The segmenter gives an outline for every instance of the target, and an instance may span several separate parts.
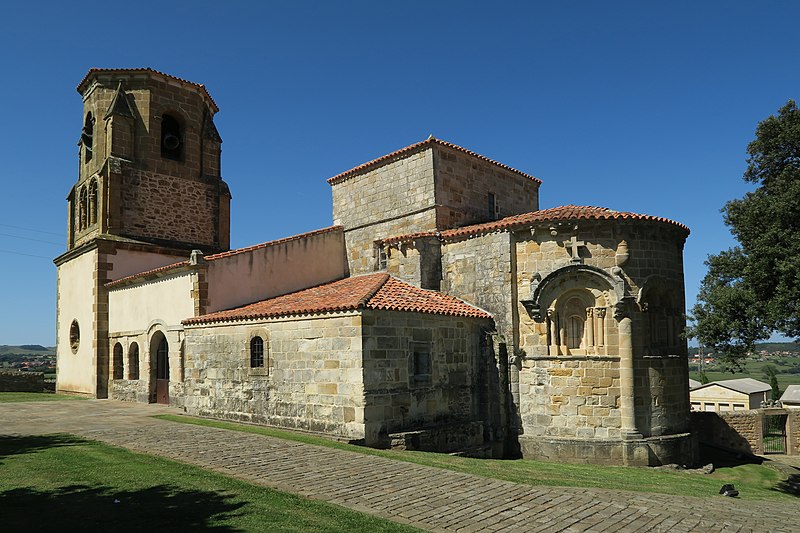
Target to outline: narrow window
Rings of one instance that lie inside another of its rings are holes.
[[[174,117],[167,114],[163,114],[161,124],[161,156],[168,159],[181,160],[183,155],[183,136],[179,121]]]
[[[70,327],[69,336],[70,343],[71,349],[73,353],[77,353],[79,347],[80,341],[80,330],[79,325],[77,320],[73,320]]]
[[[495,194],[490,192],[487,197],[487,215],[490,221],[496,219],[496,201]]]
[[[584,322],[579,316],[572,316],[568,318],[567,325],[567,347],[571,349],[577,349],[581,348],[584,330]]]
[[[139,351],[138,344],[134,342],[129,348],[128,357],[128,380],[139,380]]]
[[[259,336],[251,338],[250,345],[250,368],[262,368],[265,366],[264,355],[264,344],[263,339]]]
[[[79,201],[80,222],[79,226],[79,230],[85,230],[88,224],[88,192],[86,187],[82,187],[80,190]]]
[[[376,271],[384,271],[387,269],[388,261],[388,255],[387,250],[385,246],[381,244],[376,244]]]
[[[113,352],[113,366],[112,379],[117,380],[123,379],[123,349],[121,344],[118,342],[114,345]]]
[[[85,124],[82,130],[81,137],[82,144],[84,145],[85,161],[87,163],[92,160],[93,154],[93,127],[94,121],[91,111],[86,116]]]
[[[412,370],[412,381],[418,384],[430,382],[432,373],[431,352],[430,343],[411,342]]]
[[[97,180],[93,179],[90,183],[88,193],[88,223],[90,226],[96,224],[97,220],[97,203],[98,187]]]

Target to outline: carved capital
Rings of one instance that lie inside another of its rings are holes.
[[[606,315],[606,308],[602,307],[600,308],[596,308],[595,310],[596,312],[596,316],[601,319],[604,319]]]

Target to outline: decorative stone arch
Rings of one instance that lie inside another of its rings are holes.
[[[682,309],[683,303],[678,301],[679,295],[682,294],[681,287],[661,275],[652,275],[645,280],[638,292],[636,302],[646,318],[645,322],[646,326],[645,345],[649,355],[661,355],[684,354],[682,335],[684,320]]]
[[[531,282],[531,299],[522,302],[533,319],[546,324],[546,343],[549,355],[607,355],[609,350],[607,340],[615,327],[607,312],[626,301],[625,284],[620,272],[616,277],[594,266],[582,264],[572,264],[556,270],[542,279],[535,274]]]

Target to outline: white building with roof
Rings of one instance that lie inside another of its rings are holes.
[[[781,404],[785,408],[789,408],[800,409],[800,385],[796,384],[788,386],[783,394],[780,399]]]
[[[716,381],[690,389],[690,399],[693,411],[737,411],[760,408],[761,402],[771,400],[771,387],[767,384],[751,378],[742,378],[738,379]]]

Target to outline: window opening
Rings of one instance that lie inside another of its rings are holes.
[[[421,343],[411,342],[412,362],[412,369],[413,381],[418,383],[423,382],[430,382],[432,370],[431,353],[431,349],[429,343]]]
[[[129,353],[128,360],[129,358],[128,373],[128,379],[133,380],[139,380],[139,351],[138,344],[134,342],[129,348]]]
[[[582,344],[584,329],[584,322],[580,317],[573,315],[568,318],[567,325],[567,347],[571,349],[580,349]]]
[[[386,247],[382,245],[376,245],[377,263],[375,270],[382,271],[387,269],[388,261],[388,253]]]
[[[495,194],[490,192],[487,197],[487,213],[490,220],[494,220],[496,217],[496,199]]]
[[[161,156],[169,159],[178,160],[182,160],[183,142],[183,137],[180,125],[177,119],[170,115],[163,114],[161,124]]]
[[[79,347],[80,341],[80,329],[77,320],[73,320],[70,327],[69,337],[71,349],[73,353],[77,353]]]
[[[94,225],[97,221],[97,200],[98,186],[97,181],[93,179],[89,185],[88,198],[88,225]]]
[[[262,368],[265,366],[264,353],[264,340],[259,336],[253,337],[250,342],[250,368]]]
[[[81,140],[84,146],[85,161],[87,163],[92,160],[93,154],[93,128],[94,120],[91,112],[87,113],[85,123],[81,135]]]
[[[123,379],[123,349],[121,344],[118,342],[114,345],[113,352],[113,366],[112,379],[117,380]]]

